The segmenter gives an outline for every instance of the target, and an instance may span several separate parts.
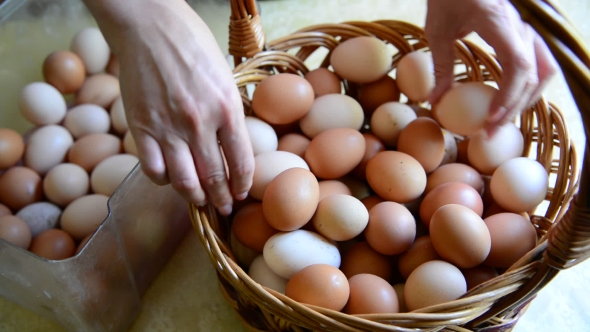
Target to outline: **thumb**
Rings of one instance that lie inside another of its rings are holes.
[[[437,35],[429,38],[430,48],[433,58],[435,81],[435,85],[429,97],[429,101],[431,105],[434,105],[448,89],[450,89],[454,81],[454,62],[455,58],[454,45],[454,40],[450,38],[446,38],[446,36]]]

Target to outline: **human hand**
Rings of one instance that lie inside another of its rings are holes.
[[[119,1],[115,0],[103,1],[101,5],[89,0],[88,4],[111,48],[120,62],[120,85],[128,124],[136,143],[142,170],[154,182],[161,185],[169,183],[189,202],[200,205],[209,200],[224,216],[231,213],[233,199],[244,200],[251,185],[254,166],[253,153],[245,125],[242,102],[230,69],[211,32],[194,11],[183,0],[159,1]],[[218,140],[227,159],[229,180],[226,173],[223,157]]]
[[[492,136],[500,125],[512,120],[525,108],[531,106],[541,98],[542,92],[557,69],[557,64],[543,40],[529,25],[523,22],[514,7],[506,0],[428,0],[428,11],[425,30],[433,57],[436,80],[436,84],[429,99],[432,104],[436,103],[440,98],[452,85],[455,54],[454,49],[455,40],[464,37],[474,31],[495,50],[499,62],[503,70],[503,74],[499,84],[499,91],[491,103],[486,131]]]

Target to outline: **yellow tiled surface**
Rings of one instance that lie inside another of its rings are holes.
[[[236,315],[224,301],[219,292],[213,267],[195,234],[191,233],[185,239],[171,260],[144,296],[142,311],[130,331],[136,332],[153,331],[245,331]],[[425,14],[425,0],[339,0],[304,0],[260,1],[264,29],[269,39],[277,38],[302,27],[318,23],[356,20],[399,19],[423,26]],[[587,291],[590,280],[590,263],[586,262],[559,274],[557,278],[541,291],[514,330],[518,332],[533,331],[547,332],[560,331],[590,331],[590,298]],[[13,332],[43,331],[52,332],[62,332],[58,325],[0,298],[0,331]],[[584,147],[584,134],[571,97],[561,77],[557,77],[548,88],[545,96],[564,112],[572,138],[581,151]],[[221,48],[227,50],[227,19],[229,15],[228,1],[216,0],[191,1],[217,37]],[[576,26],[586,43],[590,46],[590,5],[587,0],[560,0],[561,4]]]

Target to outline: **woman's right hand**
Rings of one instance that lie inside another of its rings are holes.
[[[156,0],[109,0],[100,2],[87,0],[87,4],[96,19],[112,50],[120,62],[120,79],[121,91],[129,127],[136,143],[142,170],[154,182],[161,185],[169,183],[189,202],[199,205],[209,201],[224,215],[231,214],[233,199],[244,200],[251,186],[254,167],[254,158],[245,123],[242,102],[230,69],[212,34],[206,25],[187,3],[181,0],[160,1]],[[220,145],[227,161],[229,176],[227,176]]]

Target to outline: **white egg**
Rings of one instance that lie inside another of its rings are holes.
[[[278,138],[276,133],[274,129],[267,123],[255,117],[250,116],[246,116],[245,121],[248,132],[252,146],[253,150],[255,156],[265,152],[276,151],[278,146]]]
[[[248,274],[253,280],[257,282],[261,285],[267,287],[285,295],[285,291],[288,280],[278,275],[271,270],[266,263],[264,259],[263,255],[258,255],[251,264],[249,268]]]
[[[65,100],[60,92],[54,87],[44,82],[34,82],[25,86],[21,91],[19,104],[22,115],[29,121],[38,126],[53,124],[58,124],[65,117],[67,108]]]
[[[468,159],[470,164],[481,173],[486,175],[490,175],[504,162],[510,159],[522,156],[524,145],[524,139],[522,134],[514,123],[509,122],[500,127],[493,137],[489,138],[485,134],[481,133],[470,138],[468,145],[467,153]]]
[[[69,148],[73,145],[74,139],[67,129],[58,125],[48,125],[39,128],[32,133],[28,139],[24,157],[24,165],[43,175],[52,168],[65,160]]]
[[[77,106],[76,106],[69,110],[64,120],[64,125],[72,134],[76,139],[89,134],[107,133],[110,128],[110,120],[108,112],[103,108],[97,105],[89,104],[82,104]]]
[[[84,63],[86,70],[88,74],[96,74],[104,71],[109,61],[111,53],[108,45],[104,37],[99,29],[94,27],[89,27],[81,30],[74,36],[71,42],[70,49],[80,57]]]

